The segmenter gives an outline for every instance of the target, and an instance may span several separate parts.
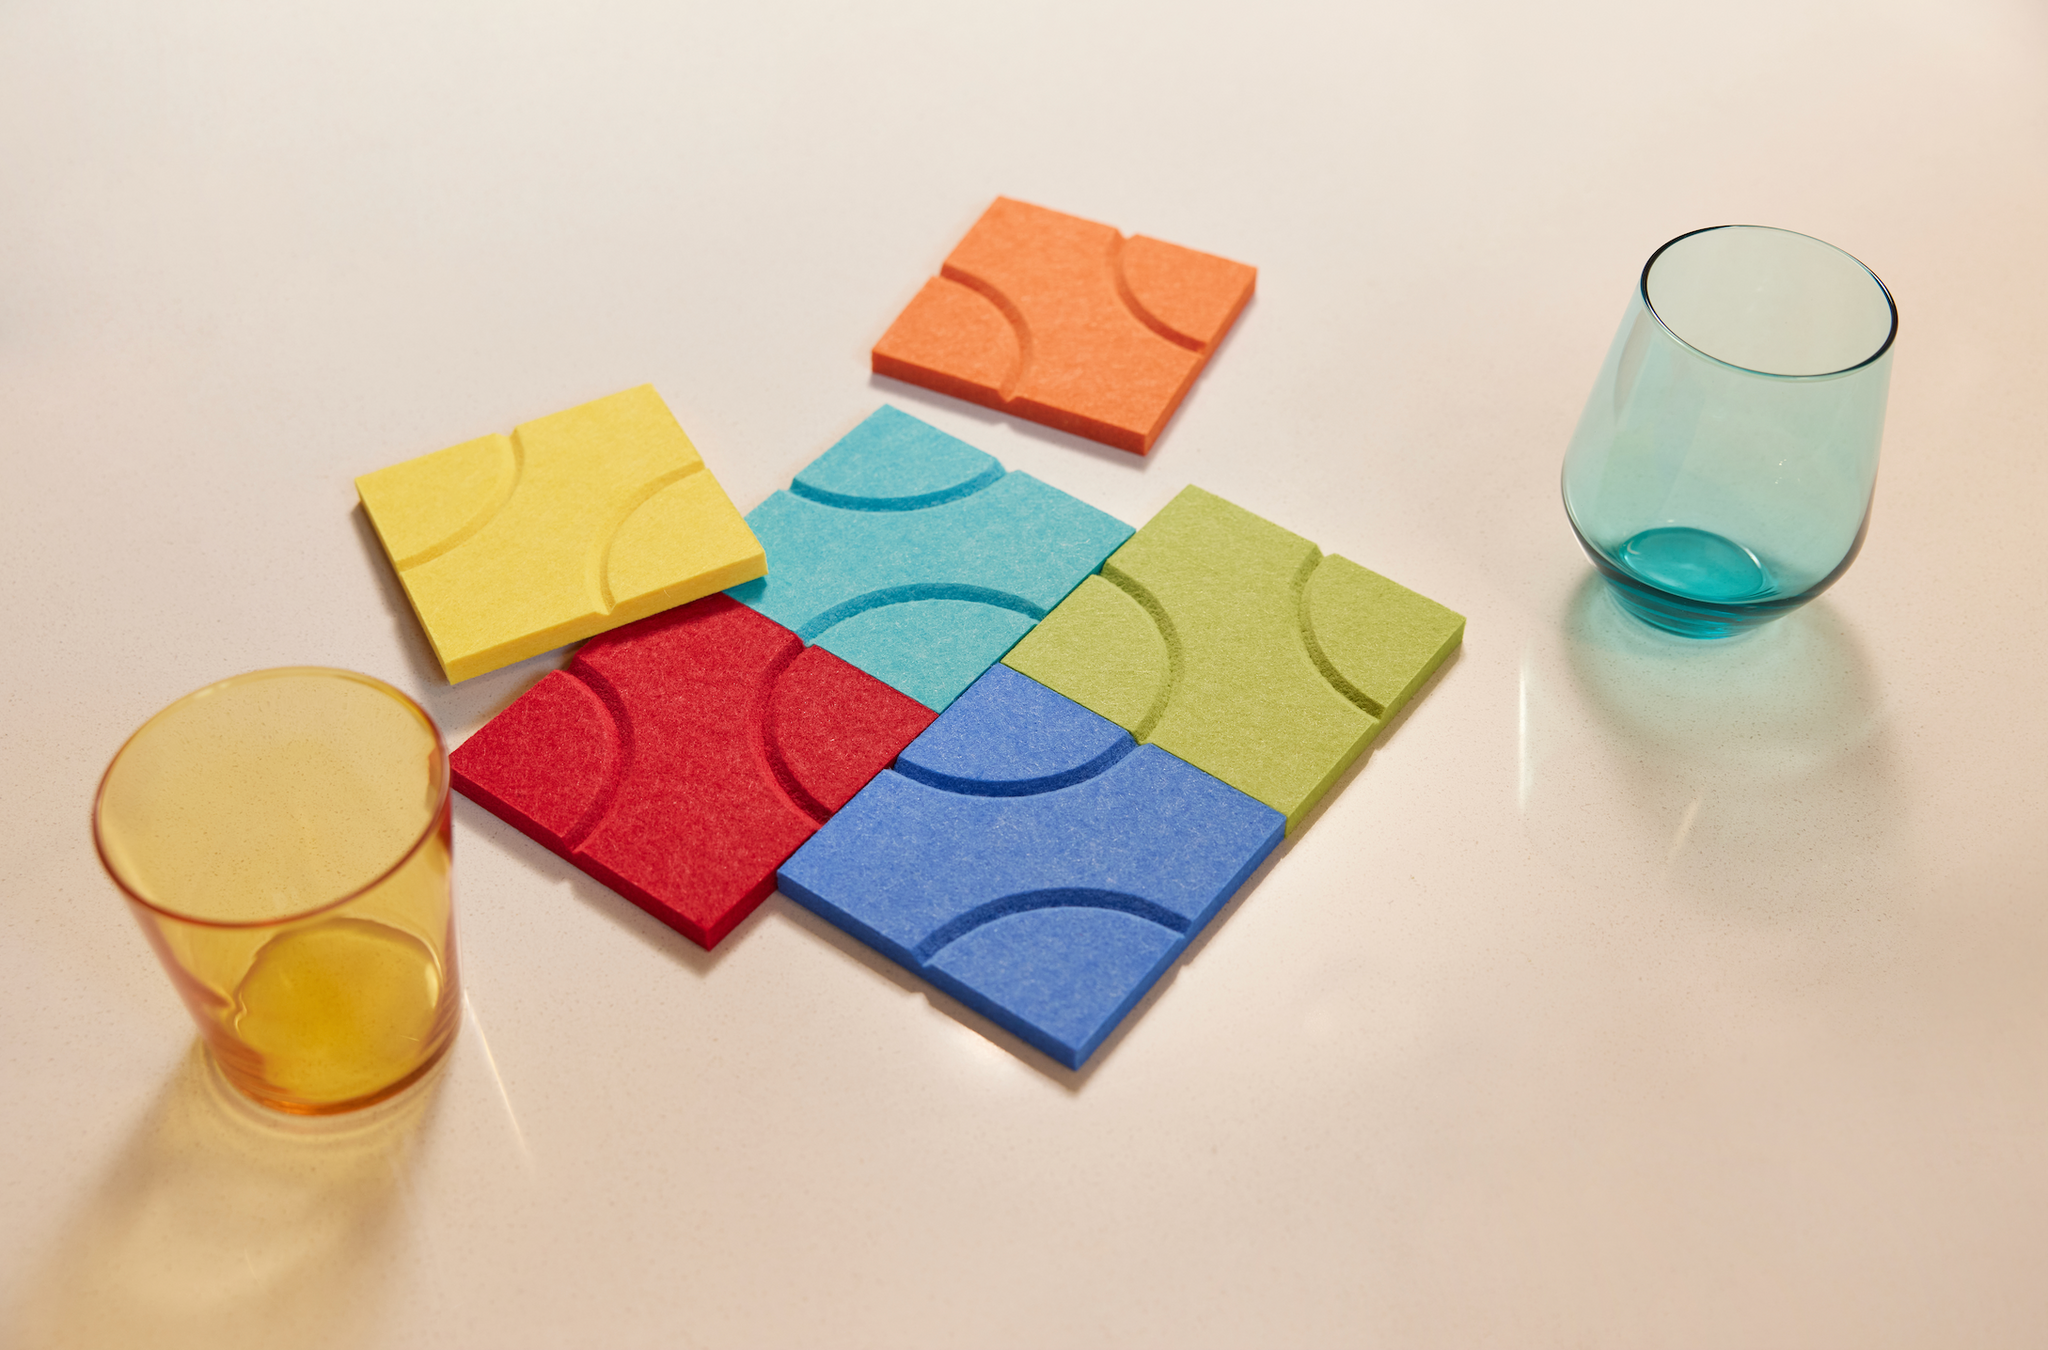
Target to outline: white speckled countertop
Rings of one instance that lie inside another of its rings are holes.
[[[23,3],[0,6],[0,820],[0,1344],[16,1347],[1559,1347],[2036,1347],[2048,1340],[2048,550],[2048,327],[2048,17],[2022,0],[1372,5],[397,5]],[[353,500],[354,475],[644,381],[653,381],[744,510],[885,398],[1136,525],[1194,481],[1468,614],[1465,649],[1084,1073],[1060,1070],[778,896],[710,956],[467,802],[456,803],[457,894],[468,1016],[444,1073],[394,1107],[326,1128],[287,1129],[216,1095],[173,991],[91,855],[86,814],[98,772],[135,724],[190,687],[262,665],[341,664],[401,684],[459,741],[562,657],[444,684]],[[1561,453],[1644,257],[1673,234],[1727,220],[1787,225],[1848,248],[1894,288],[1903,316],[1875,514],[1864,555],[1827,597],[1745,643],[1691,650],[1628,627],[1599,594],[1558,505]],[[870,377],[867,347],[998,192],[1258,265],[1259,294],[1147,461]]]

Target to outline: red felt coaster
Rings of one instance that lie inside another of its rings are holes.
[[[1142,236],[1125,239],[1114,228],[1013,200],[998,197],[873,349],[872,370],[1141,454],[1148,452],[1256,286],[1255,268]]]
[[[934,712],[746,606],[719,594],[626,626],[586,643],[566,670],[550,674],[455,751],[450,760],[457,789],[708,949],[715,945],[775,888],[775,868],[934,719]]]

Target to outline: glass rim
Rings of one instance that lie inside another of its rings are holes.
[[[419,703],[399,689],[372,676],[340,668],[317,666],[282,666],[249,671],[212,682],[181,695],[150,716],[125,739],[108,764],[95,791],[92,809],[92,830],[95,852],[104,872],[130,902],[177,922],[213,929],[263,929],[296,922],[337,908],[376,888],[411,861],[435,834],[447,807],[452,787],[447,747],[436,723]],[[434,788],[423,828],[390,865],[366,883],[303,910],[254,920],[229,920],[184,913],[146,895],[124,878],[108,855],[102,832],[102,809],[109,782],[129,748],[157,722],[201,696],[226,687],[286,676],[313,676],[337,678],[369,686],[409,711],[427,731],[434,745]]]
[[[1838,246],[1817,237],[1781,227],[1732,222],[1691,230],[1668,240],[1653,251],[1641,270],[1637,287],[1638,298],[1663,331],[1687,350],[1728,369],[1773,380],[1813,381],[1837,378],[1868,367],[1884,357],[1891,349],[1898,333],[1899,319],[1895,298],[1880,277],[1861,260]],[[1728,229],[1755,230],[1794,235],[1819,243],[1851,261],[1870,278],[1886,301],[1891,324],[1882,343],[1869,355],[1856,363],[1830,371],[1794,374],[1756,369],[1725,360],[1697,346],[1682,336],[1666,322],[1651,299],[1648,288],[1650,273],[1663,253],[1682,241],[1701,234]]]

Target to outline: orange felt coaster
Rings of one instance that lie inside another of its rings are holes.
[[[1146,453],[1255,289],[1255,268],[1144,237],[1123,238],[1114,228],[1005,198],[997,198],[873,349],[872,370],[1136,453]]]

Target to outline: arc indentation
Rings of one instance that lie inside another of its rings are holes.
[[[635,512],[667,487],[705,468],[701,459],[671,470],[644,483],[618,505],[601,527],[590,555],[587,587],[601,613],[610,614],[615,605],[609,579],[610,556],[618,533]]]
[[[919,510],[952,502],[975,494],[999,481],[1007,472],[1000,463],[993,463],[973,478],[961,484],[925,494],[893,498],[869,498],[837,493],[804,483],[800,478],[791,483],[789,490],[792,494],[826,506],[845,510],[887,512]]]
[[[995,307],[1012,329],[1018,349],[1017,361],[998,389],[999,398],[1007,404],[1021,385],[1034,357],[1034,346],[1028,325],[1020,309],[994,285],[947,262],[941,269],[941,276],[980,295]]]
[[[1191,336],[1180,332],[1152,313],[1140,302],[1130,285],[1123,264],[1124,248],[1128,241],[1122,234],[1113,234],[1107,254],[1107,263],[1113,286],[1119,299],[1135,318],[1153,333],[1178,346],[1195,353],[1203,352],[1206,344]]]
[[[631,768],[634,752],[634,737],[631,716],[622,697],[608,679],[595,669],[580,662],[575,662],[561,673],[583,684],[598,699],[613,723],[619,746],[612,773],[601,785],[583,814],[561,840],[564,851],[573,853],[608,815]]]
[[[808,645],[835,625],[869,611],[891,605],[926,600],[953,600],[973,602],[1021,613],[1035,621],[1045,618],[1045,610],[1021,597],[992,588],[960,583],[918,583],[881,589],[848,599],[818,614],[801,626],[798,633]]]
[[[1104,773],[1136,748],[1136,742],[1127,737],[1117,737],[1108,748],[1086,763],[1056,773],[1028,779],[988,780],[959,777],[941,772],[899,757],[893,767],[897,773],[934,788],[961,795],[996,797],[1017,797],[1042,794],[1074,785]]]
[[[474,536],[500,512],[513,495],[523,474],[524,454],[516,431],[505,438],[509,463],[500,471],[498,486],[492,495],[469,520],[451,534],[395,563],[395,569],[402,572],[429,562],[451,551]]]
[[[1091,888],[1053,888],[1015,894],[981,905],[952,919],[927,935],[912,951],[920,965],[927,964],[944,949],[975,930],[995,921],[1030,911],[1059,908],[1102,909],[1125,913],[1179,934],[1186,934],[1191,926],[1189,918],[1154,902],[1123,893]]]
[[[1131,729],[1135,741],[1144,742],[1156,727],[1171,703],[1181,681],[1184,662],[1182,648],[1171,618],[1161,602],[1141,582],[1106,562],[1100,573],[1104,580],[1121,590],[1140,606],[1157,629],[1166,648],[1168,665],[1167,675],[1138,726]]]
[[[1366,694],[1345,677],[1329,657],[1315,633],[1308,598],[1308,584],[1312,575],[1325,559],[1320,549],[1312,549],[1292,581],[1295,599],[1298,627],[1307,654],[1317,669],[1337,693],[1375,719],[1384,717],[1385,707]]]
[[[770,779],[797,810],[821,825],[833,813],[804,786],[789,765],[785,754],[772,732],[775,701],[784,675],[804,649],[801,642],[792,639],[777,654],[764,674],[749,713],[753,742]]]

